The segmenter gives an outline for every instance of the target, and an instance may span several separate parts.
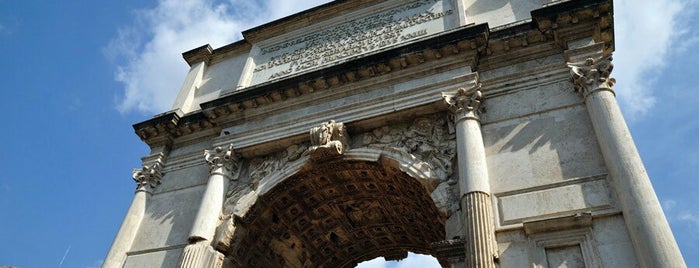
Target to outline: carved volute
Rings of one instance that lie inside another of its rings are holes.
[[[483,100],[483,94],[481,91],[481,84],[478,78],[478,74],[474,72],[474,79],[468,82],[466,86],[458,88],[455,93],[451,94],[443,93],[443,98],[449,109],[455,116],[455,121],[471,118],[472,119],[480,120],[480,115],[485,112],[485,106],[482,104]]]
[[[133,172],[132,177],[137,184],[137,191],[141,191],[152,192],[156,186],[157,186],[161,183],[161,179],[163,175],[161,171],[162,167],[161,162],[157,162],[150,165],[143,165],[143,167],[139,169],[134,169]]]
[[[224,176],[228,176],[230,180],[236,180],[239,178],[233,174],[239,168],[240,156],[234,152],[233,145],[231,144],[225,149],[219,146],[211,150],[205,150],[204,155],[205,160],[210,166],[210,173],[213,174],[219,172]]]
[[[567,63],[571,70],[571,79],[575,86],[575,91],[580,93],[585,97],[598,90],[606,90],[614,93],[613,88],[616,79],[610,77],[613,66],[611,55],[604,55],[597,58],[587,58],[583,61]]]

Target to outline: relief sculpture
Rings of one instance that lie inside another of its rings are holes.
[[[446,119],[438,116],[416,118],[410,125],[402,124],[391,126],[384,126],[362,134],[357,142],[364,147],[382,147],[387,146],[407,152],[430,164],[437,177],[444,181],[450,180],[453,173],[453,166],[452,162],[455,156],[456,144],[455,134],[449,130]]]
[[[348,136],[343,123],[337,123],[333,120],[323,123],[318,127],[311,128],[310,133],[311,147],[308,149],[311,154],[311,159],[316,160],[325,159],[330,157],[342,155],[347,149],[346,141]]]

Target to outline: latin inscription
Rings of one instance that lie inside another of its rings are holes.
[[[284,42],[262,48],[260,53],[254,57],[256,65],[253,72],[252,85],[306,71],[352,58],[356,56],[370,53],[391,46],[445,30],[445,19],[454,12],[450,5],[451,1],[435,0],[418,0],[401,6],[368,16],[339,24],[327,29],[312,33]]]

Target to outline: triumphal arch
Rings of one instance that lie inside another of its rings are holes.
[[[190,68],[171,111],[134,125],[135,132],[152,149],[132,175],[138,186],[133,200],[103,267],[347,267],[380,256],[390,260],[404,259],[409,251],[433,255],[444,267],[683,267],[684,262],[621,114],[614,93],[611,56],[614,49],[614,25],[612,0],[547,1],[543,0],[339,0],[244,31],[242,40],[213,50],[208,44],[183,53]]]

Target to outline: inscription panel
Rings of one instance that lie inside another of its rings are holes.
[[[453,20],[454,11],[450,0],[418,0],[390,9],[342,23],[283,42],[261,48],[259,53],[253,57],[255,65],[251,83],[253,85],[286,77],[291,75],[308,71],[363,55],[378,51],[384,48],[417,39],[421,37],[446,30]]]

